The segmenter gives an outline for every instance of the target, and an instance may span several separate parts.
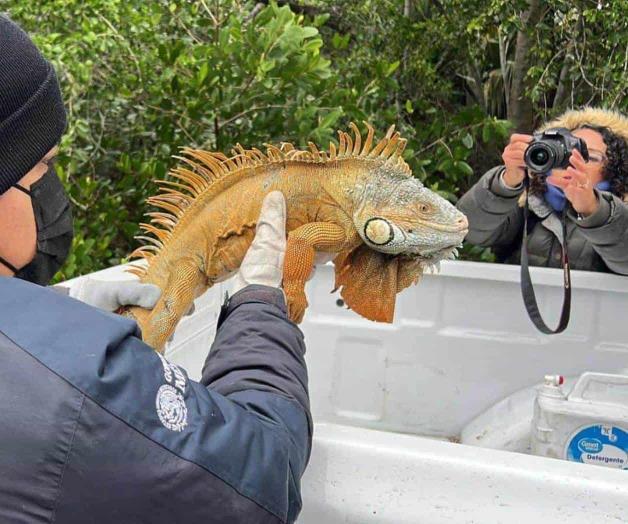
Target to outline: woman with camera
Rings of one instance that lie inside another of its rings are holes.
[[[611,272],[628,275],[628,118],[616,112],[601,109],[587,108],[579,111],[570,111],[545,126],[545,131],[534,136],[513,134],[502,155],[505,164],[489,170],[458,202],[458,208],[467,215],[470,227],[466,241],[484,247],[491,247],[501,262],[520,264],[524,222],[525,185],[526,169],[529,173],[527,243],[530,266],[562,267],[561,246],[566,244],[572,269]],[[563,238],[562,216],[565,209],[567,238]]]

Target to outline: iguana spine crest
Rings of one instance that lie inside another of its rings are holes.
[[[364,121],[368,131],[363,146],[361,132],[352,121],[349,125],[355,136],[338,129],[339,140],[338,149],[332,141],[329,145],[329,153],[319,149],[314,143],[308,142],[309,150],[302,150],[287,142],[281,142],[280,147],[265,143],[266,154],[256,148],[244,149],[239,143],[232,150],[232,156],[228,157],[222,153],[186,148],[182,150],[184,156],[176,156],[183,164],[172,169],[168,174],[176,180],[157,180],[160,190],[158,194],[147,199],[148,204],[160,209],[146,214],[150,219],[150,223],[140,223],[140,229],[147,235],[140,235],[135,238],[146,243],[131,254],[130,258],[144,258],[150,263],[151,259],[160,252],[176,233],[177,226],[195,201],[199,200],[219,181],[229,176],[235,176],[243,171],[285,162],[324,163],[334,161],[357,159],[377,161],[383,164],[393,163],[398,171],[412,177],[410,168],[402,157],[407,141],[394,131],[394,125],[390,126],[384,137],[373,146],[374,127]],[[147,274],[148,267],[133,266],[127,270],[141,278]]]

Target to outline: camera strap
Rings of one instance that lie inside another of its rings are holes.
[[[571,303],[571,289],[570,272],[567,249],[567,231],[566,220],[567,205],[562,211],[561,220],[563,239],[561,246],[561,257],[564,275],[564,294],[562,308],[558,324],[555,329],[551,329],[544,321],[539,310],[530,275],[527,246],[528,224],[529,207],[528,203],[529,189],[529,176],[526,168],[526,175],[524,179],[525,196],[523,236],[521,250],[521,289],[524,303],[529,316],[531,320],[538,330],[545,334],[555,334],[560,333],[565,330],[569,322]]]

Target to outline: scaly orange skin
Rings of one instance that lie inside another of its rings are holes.
[[[348,199],[319,198],[321,194],[341,195],[347,172],[359,173],[359,166],[351,166],[352,160],[339,160],[330,166],[291,160],[285,167],[276,165],[276,172],[269,178],[269,168],[259,169],[259,174],[243,174],[242,179],[208,199],[210,206],[201,201],[195,203],[195,213],[186,217],[186,224],[178,224],[187,233],[173,237],[153,259],[142,281],[158,285],[165,292],[150,314],[140,308],[132,308],[132,313],[139,322],[146,342],[156,349],[162,348],[179,319],[189,308],[193,300],[215,283],[225,279],[238,269],[254,237],[256,223],[264,196],[275,189],[281,191],[286,199],[287,222],[286,229],[288,236],[284,266],[284,288],[288,302],[290,319],[300,323],[307,306],[304,290],[305,282],[312,268],[316,251],[336,253],[358,246],[361,242],[351,219],[352,205]]]
[[[177,168],[170,173],[184,183],[162,182],[167,186],[162,194],[148,200],[166,212],[151,213],[153,224],[144,224],[143,229],[158,239],[144,238],[156,245],[139,248],[135,254],[148,258],[148,269],[133,269],[143,282],[155,284],[163,290],[162,297],[151,312],[135,306],[127,311],[138,321],[145,341],[160,352],[181,318],[192,305],[193,300],[214,284],[227,278],[238,269],[253,239],[262,201],[269,192],[279,190],[285,195],[287,210],[287,239],[283,283],[291,320],[301,322],[307,305],[304,288],[317,252],[336,254],[336,288],[342,286],[342,295],[350,307],[365,317],[382,321],[392,321],[396,293],[417,280],[422,271],[419,261],[379,253],[367,247],[356,229],[355,218],[357,202],[363,206],[363,192],[381,183],[382,169],[399,177],[411,177],[410,170],[401,157],[405,141],[391,128],[383,139],[373,147],[373,128],[367,124],[369,131],[363,147],[358,128],[351,123],[355,139],[340,131],[340,145],[337,153],[332,143],[329,154],[320,151],[311,143],[309,151],[300,151],[285,143],[279,148],[269,145],[266,155],[257,150],[236,149],[234,157],[188,149],[186,162],[195,169]],[[402,209],[398,218],[407,220]]]

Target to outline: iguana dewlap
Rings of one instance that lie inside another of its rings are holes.
[[[374,142],[374,129],[367,124],[368,134],[364,142],[357,127],[352,123],[353,136],[339,130],[339,147],[331,143],[329,152],[320,151],[310,142],[308,150],[299,150],[284,142],[280,147],[268,145],[265,154],[257,149],[246,150],[238,145],[230,158],[222,154],[186,149],[181,165],[171,171],[171,180],[160,181],[162,192],[147,201],[161,210],[149,213],[153,223],[140,225],[151,236],[139,237],[148,243],[132,254],[149,260],[146,268],[131,268],[143,281],[158,285],[164,293],[152,312],[135,306],[130,312],[140,324],[145,342],[161,351],[180,318],[191,307],[193,300],[218,281],[223,280],[237,270],[254,236],[263,196],[276,189],[285,194],[287,210],[287,247],[284,262],[284,288],[291,320],[301,322],[307,305],[304,286],[317,254],[335,258],[335,287],[352,310],[371,320],[392,322],[396,293],[418,280],[424,268],[446,258],[453,258],[467,231],[467,219],[450,203],[425,187],[414,177],[401,155],[406,142],[392,126],[381,140]]]

